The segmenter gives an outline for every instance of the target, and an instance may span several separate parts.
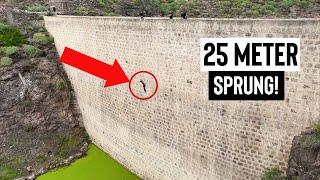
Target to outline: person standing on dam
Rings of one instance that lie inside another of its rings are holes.
[[[169,19],[173,19],[173,12],[171,11],[170,10],[168,15]]]

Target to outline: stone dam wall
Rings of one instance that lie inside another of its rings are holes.
[[[257,19],[190,19],[186,21],[178,19],[172,20],[156,18],[147,18],[142,21],[138,18],[57,16],[45,18],[46,27],[53,37],[60,56],[66,46],[110,64],[116,59],[130,78],[138,70],[150,70],[157,76],[159,83],[159,90],[155,97],[147,101],[140,101],[129,94],[128,83],[108,88],[102,88],[105,81],[66,65],[65,69],[75,90],[86,128],[93,141],[123,165],[144,179],[197,179],[224,180],[259,179],[263,171],[267,168],[276,166],[285,171],[293,137],[306,129],[312,122],[320,121],[320,19],[279,20]],[[285,101],[208,101],[208,72],[200,72],[200,40],[204,37],[301,37],[301,71],[286,73]]]

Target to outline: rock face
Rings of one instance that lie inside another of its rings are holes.
[[[24,26],[17,26],[25,37],[26,41],[25,43],[38,49],[39,53],[33,57],[28,56],[22,45],[17,45],[18,51],[15,55],[10,56],[13,62],[10,66],[0,66],[0,167],[9,167],[16,171],[17,176],[29,175],[53,164],[58,164],[71,156],[78,157],[83,153],[81,149],[82,145],[88,140],[85,132],[81,124],[81,118],[73,91],[71,86],[59,60],[59,57],[52,41],[47,44],[36,43],[32,36],[36,33],[40,33],[49,38],[47,33],[40,23],[35,23],[43,20],[37,15],[29,14],[17,11],[13,13],[14,22],[18,22]],[[8,179],[4,175],[0,173],[0,179]],[[0,58],[6,55],[0,52]]]
[[[288,164],[288,166],[287,175],[289,179],[302,180],[319,180],[320,178],[320,149],[317,145],[318,141],[320,141],[319,134],[316,133],[318,132],[313,131],[303,132],[300,136],[296,136],[293,140],[293,143]]]

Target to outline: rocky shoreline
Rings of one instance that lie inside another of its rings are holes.
[[[89,145],[86,141],[80,149],[80,152],[79,152],[68,157],[68,158],[61,162],[51,164],[47,166],[42,168],[37,171],[31,173],[27,176],[20,177],[15,180],[33,180],[37,177],[46,173],[52,170],[62,167],[68,166],[75,161],[86,155],[87,149],[88,151],[88,145]]]

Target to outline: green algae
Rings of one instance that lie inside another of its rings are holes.
[[[136,180],[140,178],[138,177],[122,166],[108,155],[101,150],[96,146],[90,143],[88,151],[86,156],[76,161],[69,166],[60,168],[49,172],[45,174],[38,177],[37,180],[96,180]]]

